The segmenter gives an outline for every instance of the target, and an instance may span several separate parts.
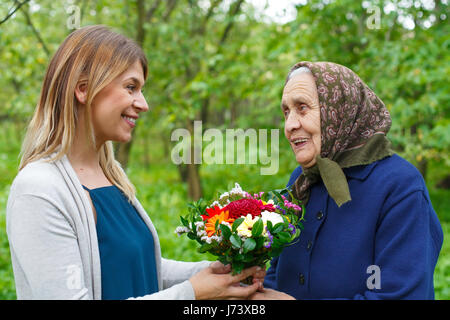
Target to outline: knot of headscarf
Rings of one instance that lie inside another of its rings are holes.
[[[294,196],[306,204],[309,199],[311,186],[321,180],[322,180],[329,194],[339,207],[352,199],[346,177],[342,169],[354,166],[370,164],[393,154],[389,140],[385,137],[391,126],[391,119],[388,111],[384,104],[364,82],[352,71],[344,66],[328,62],[313,62],[302,61],[292,67],[291,71],[301,67],[306,67],[310,69],[315,80],[319,99],[321,132],[321,152],[316,157],[316,163],[313,167],[305,169],[295,182],[292,189]]]

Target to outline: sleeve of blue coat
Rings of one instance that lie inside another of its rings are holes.
[[[434,299],[433,275],[443,240],[443,234],[438,218],[431,205],[428,195],[421,191],[415,191],[400,197],[390,196],[384,204],[382,213],[377,228],[376,234],[374,263],[375,267],[368,275],[367,285],[371,289],[362,294],[357,294],[354,299]]]

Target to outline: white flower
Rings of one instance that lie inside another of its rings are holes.
[[[232,226],[229,222],[223,221],[221,221],[221,224],[228,226],[230,228],[232,228]]]
[[[242,191],[242,189],[238,183],[235,183],[235,187],[231,190],[229,191],[230,195],[239,195],[243,197],[245,197],[246,193],[243,189]]]
[[[229,192],[226,192],[222,194],[219,198],[220,199],[224,198],[225,197],[229,197]]]
[[[203,236],[202,238],[201,236],[201,240],[207,242],[205,243],[211,244],[212,239],[211,238],[207,236]]]
[[[218,236],[214,235],[210,238],[213,240],[214,240],[219,243],[222,242],[223,238],[222,236]]]
[[[191,231],[192,230],[186,227],[178,227],[175,229],[175,233],[179,236],[184,233],[187,233]]]
[[[194,224],[196,228],[196,232],[199,232],[199,229],[204,229],[205,225],[204,222],[200,221],[195,222]]]
[[[211,208],[215,208],[213,207],[218,206],[220,208],[222,208],[221,204],[217,201],[215,201],[208,207]]]
[[[277,223],[283,223],[284,221],[281,215],[275,212],[265,211],[264,210],[261,214],[261,217],[265,226],[267,225],[267,221],[270,221],[274,227]]]
[[[202,237],[208,234],[206,232],[205,230],[199,230],[201,231],[197,231],[197,235],[198,237]]]

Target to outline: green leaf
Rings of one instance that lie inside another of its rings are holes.
[[[273,227],[273,228],[271,232],[273,234],[281,232],[284,228],[284,223],[280,223],[282,222],[278,223]]]
[[[243,262],[246,262],[247,263],[255,261],[255,257],[250,253],[248,253],[244,255]]]
[[[257,237],[261,235],[263,231],[264,225],[262,219],[259,218],[253,225],[252,230],[252,237]]]
[[[233,223],[232,228],[232,232],[236,232],[236,231],[239,226],[244,220],[244,218],[240,218],[236,219]]]
[[[234,256],[234,260],[237,261],[243,261],[244,259],[244,255],[242,254],[238,254]]]
[[[244,242],[243,247],[244,253],[249,252],[247,251],[252,251],[256,246],[256,241],[252,238],[247,238]]]
[[[237,234],[232,234],[230,238],[230,241],[233,246],[233,247],[238,248],[240,248],[242,244],[242,240],[240,238]]]
[[[282,242],[287,243],[290,241],[291,237],[290,233],[288,232],[280,232],[279,234],[278,232],[278,237]]]
[[[223,235],[224,239],[229,240],[231,236],[232,233],[230,229],[227,225],[221,224],[220,227],[221,233],[222,231],[222,237]]]
[[[274,190],[272,191],[273,193],[278,199],[281,203],[284,203],[284,201],[280,193]]]
[[[181,216],[180,215],[180,219],[182,223],[184,226],[189,228],[189,223],[186,219]]]
[[[267,226],[266,224],[268,231],[272,233],[273,225],[271,221],[269,220],[267,220]]]
[[[256,245],[255,249],[259,249],[263,247],[265,241],[265,237],[259,237],[255,239],[256,243]]]
[[[194,240],[196,240],[197,237],[192,233],[188,233],[187,235],[189,239]]]
[[[206,243],[202,245],[198,250],[199,253],[204,253],[211,249],[214,246],[211,244]]]
[[[215,223],[215,228],[214,226],[215,230],[218,230],[219,224],[219,219],[217,219]]]
[[[232,266],[232,274],[235,275],[241,273],[244,268],[244,263],[239,261],[233,261]]]

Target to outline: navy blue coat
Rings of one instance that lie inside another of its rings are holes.
[[[311,195],[305,211],[304,229],[296,243],[286,247],[280,256],[272,260],[264,282],[265,287],[285,292],[299,299],[434,299],[433,273],[443,242],[443,232],[437,216],[432,206],[423,178],[414,166],[397,155],[389,157],[371,164],[344,169],[347,178],[352,199],[339,208],[327,192],[322,182],[315,184],[311,189]],[[301,173],[299,166],[292,174],[288,185],[292,185]]]

